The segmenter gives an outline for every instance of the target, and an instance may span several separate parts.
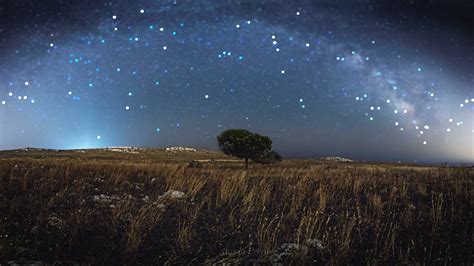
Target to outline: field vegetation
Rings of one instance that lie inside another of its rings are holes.
[[[120,264],[271,263],[298,264],[439,264],[468,265],[474,264],[473,205],[474,168],[465,167],[406,166],[402,165],[285,160],[275,165],[250,165],[248,170],[243,169],[241,162],[216,162],[189,164],[189,158],[229,158],[219,154],[146,153],[128,154],[106,151],[64,152],[44,151],[17,151],[0,154],[0,263],[13,262]]]

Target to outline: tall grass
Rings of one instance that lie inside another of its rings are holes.
[[[190,169],[185,163],[138,163],[123,161],[73,161],[46,159],[25,160],[1,159],[0,164],[0,262],[23,259],[40,261],[48,263],[65,262],[109,264],[136,263],[152,264],[173,263],[255,263],[276,262],[275,257],[284,243],[293,243],[301,247],[279,261],[289,263],[362,264],[459,264],[472,265],[474,249],[473,220],[473,198],[474,170],[467,168],[417,168],[355,164],[319,164],[307,162],[285,162],[279,165],[254,166],[247,172],[231,164],[212,164]],[[182,199],[162,196],[169,189],[187,193]],[[315,240],[323,247],[314,247]]]

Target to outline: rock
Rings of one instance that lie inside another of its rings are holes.
[[[197,149],[188,147],[169,147],[165,149],[168,152],[185,151],[190,152],[197,152]]]
[[[286,243],[282,244],[278,250],[271,255],[272,263],[280,263],[293,256],[300,255],[304,255],[321,253],[325,249],[321,241],[317,239],[308,239],[305,245],[301,244],[293,243]]]
[[[159,201],[161,199],[182,199],[186,197],[186,194],[183,192],[175,190],[169,190],[162,195],[158,197]]]
[[[139,153],[141,148],[135,147],[106,147],[105,150],[114,152],[129,153],[137,154]]]
[[[24,151],[39,151],[37,152],[44,151],[48,151],[49,149],[36,148],[32,147],[27,147],[22,150]]]
[[[295,253],[301,251],[307,251],[308,249],[308,247],[304,245],[293,243],[285,243],[281,245],[280,248],[283,252],[284,253]]]
[[[319,250],[323,250],[325,248],[322,242],[318,239],[310,239],[306,241],[306,245],[311,246],[309,247],[317,248]]]
[[[346,158],[340,157],[323,157],[318,160],[322,161],[337,162],[353,162],[355,161]]]
[[[110,196],[103,194],[99,194],[101,195],[95,195],[92,197],[92,201],[97,202],[102,204],[106,204],[110,205],[113,202],[119,201],[120,200],[119,196],[114,195]]]

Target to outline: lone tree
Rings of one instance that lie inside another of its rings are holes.
[[[245,159],[245,168],[248,169],[248,160],[250,159],[258,163],[264,164],[267,163],[273,163],[281,160],[281,156],[276,152],[271,150],[272,148],[272,141],[269,137],[260,135],[243,129],[233,129],[222,132],[217,138],[219,147],[225,154]]]

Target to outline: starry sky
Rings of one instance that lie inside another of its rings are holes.
[[[137,0],[121,1],[83,0],[0,0],[0,149],[35,147],[67,149],[119,146],[161,147],[178,145],[217,150],[216,136],[225,129],[242,128],[272,137],[274,149],[287,158],[309,158],[325,156],[342,156],[357,160],[401,162],[474,162],[474,5],[468,1],[308,0]]]

